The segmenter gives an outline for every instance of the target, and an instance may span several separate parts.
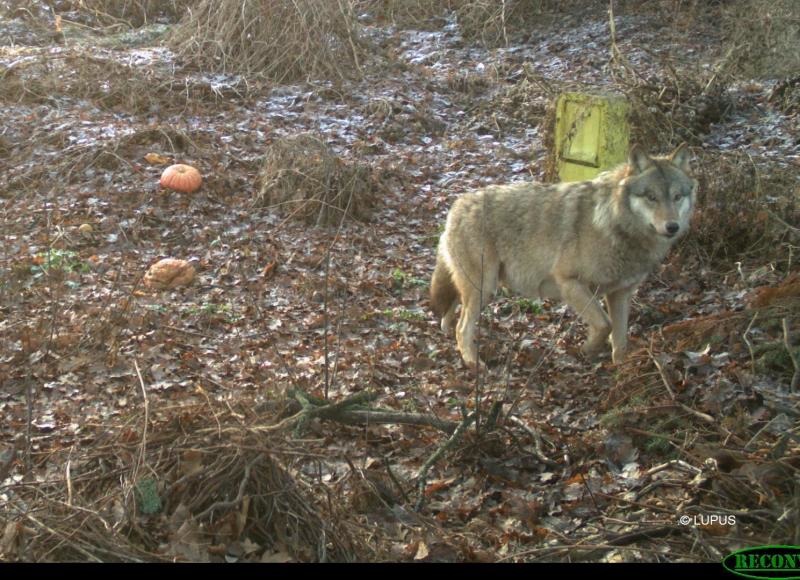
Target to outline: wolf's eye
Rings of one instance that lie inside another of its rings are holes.
[[[648,201],[653,202],[653,203],[657,201],[657,197],[654,193],[650,192],[645,192],[645,196]]]
[[[679,192],[674,195],[674,201],[678,202],[679,201],[685,197],[685,193],[683,192]]]

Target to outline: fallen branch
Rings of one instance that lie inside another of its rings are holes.
[[[298,389],[291,389],[286,393],[297,400],[302,407],[301,411],[277,424],[266,428],[268,430],[275,430],[296,424],[300,428],[311,419],[316,418],[333,421],[344,424],[354,425],[398,424],[429,426],[446,433],[451,434],[459,427],[458,423],[441,419],[435,416],[395,411],[391,409],[365,408],[363,404],[375,400],[378,395],[372,392],[362,392],[336,403],[327,403],[322,399],[311,397],[303,391]]]

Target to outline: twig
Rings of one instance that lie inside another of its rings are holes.
[[[139,455],[138,459],[133,467],[131,475],[131,483],[135,486],[137,482],[139,469],[145,462],[145,457],[147,442],[147,437],[149,421],[149,403],[144,382],[138,365],[138,361],[134,358],[133,360],[134,366],[138,379],[143,398],[144,408],[144,418],[142,435],[139,447]]]
[[[84,556],[90,560],[98,563],[102,561],[93,554],[80,547],[74,540],[57,531],[40,521],[32,515],[28,513],[23,515],[34,524],[47,531],[54,536],[59,538]]]
[[[533,454],[542,462],[549,466],[556,466],[559,464],[545,456],[542,450],[542,441],[539,433],[528,426],[517,416],[508,416],[507,414],[506,419],[510,421],[528,433],[534,439],[534,449]]]
[[[787,421],[787,417],[785,413],[778,413],[769,421],[758,430],[748,442],[744,445],[743,450],[745,451],[749,450],[750,446],[759,438],[762,433],[768,429],[774,424]]]
[[[791,233],[796,236],[800,236],[800,228],[797,228],[789,224],[782,219],[771,211],[767,210],[768,215],[774,219]]]
[[[330,382],[329,369],[329,348],[328,344],[329,326],[329,311],[328,307],[329,297],[329,280],[330,258],[332,245],[328,247],[325,259],[324,284],[323,309],[324,327],[323,337],[324,359],[324,398],[328,401],[329,395]]]
[[[383,455],[383,460],[384,466],[390,478],[396,487],[398,491],[402,497],[405,504],[409,503],[409,499],[402,486],[391,469],[391,465],[387,457]]]
[[[249,480],[252,467],[259,463],[262,459],[264,455],[258,455],[245,466],[244,472],[239,487],[237,495],[233,500],[223,501],[219,501],[214,503],[202,512],[195,516],[195,520],[201,520],[215,510],[220,509],[224,509],[238,506],[243,499],[246,486]]]
[[[653,353],[651,349],[648,349],[647,352],[656,367],[664,385],[670,397],[674,401],[676,398],[675,393],[661,363],[658,359]]]
[[[33,391],[32,366],[28,365],[27,369],[28,375],[26,379],[25,397],[26,401],[26,419],[25,442],[25,470],[26,474],[31,472],[32,468],[32,447],[33,401]]]
[[[752,327],[758,316],[758,311],[756,311],[753,317],[744,332],[742,336],[743,339],[748,348],[751,360],[751,372],[755,373],[755,358],[753,346],[748,337],[748,335]]]
[[[674,459],[648,469],[644,474],[649,477],[661,471],[671,468],[679,468],[689,472],[695,475],[699,474],[702,470],[682,460]]]
[[[783,343],[793,364],[794,372],[790,386],[790,392],[793,393],[797,392],[798,384],[800,384],[800,361],[792,348],[789,339],[789,333],[787,319],[783,317],[782,321],[783,339]]]
[[[714,418],[710,415],[696,410],[676,400],[676,403],[681,409],[697,418],[706,423],[711,424],[715,424],[716,422]]]
[[[372,425],[385,424],[399,424],[423,426],[428,426],[449,434],[455,432],[459,426],[457,422],[443,420],[434,416],[385,410],[365,409],[348,409],[335,414],[326,414],[325,418],[345,424],[368,424]]]
[[[446,442],[442,445],[428,458],[420,469],[417,478],[418,499],[414,509],[419,512],[424,504],[424,500],[425,496],[424,492],[428,473],[431,468],[445,452],[454,446],[460,439],[464,433],[475,420],[475,413],[465,414],[463,420]]]
[[[584,561],[593,561],[603,553],[613,548],[630,544],[642,539],[649,539],[667,536],[680,532],[681,527],[673,525],[666,525],[617,535],[602,543],[594,544],[570,544],[562,546],[551,547],[551,546],[528,549],[500,559],[496,562],[500,562],[514,558],[520,561],[527,560],[528,556],[539,553],[550,556],[560,553],[566,553],[579,557]],[[654,554],[660,554],[660,549],[653,549],[637,546],[636,550],[640,552],[650,552]]]
[[[641,539],[649,539],[667,536],[681,530],[674,525],[667,525],[620,534],[607,540],[607,544],[615,546],[621,546],[633,543]]]
[[[67,506],[72,507],[73,490],[71,474],[71,458],[70,456],[67,460],[65,468],[65,478],[67,486]],[[71,450],[69,455],[71,456]]]
[[[711,415],[695,410],[681,402],[676,400],[676,395],[667,376],[662,364],[652,352],[649,348],[648,353],[650,357],[657,369],[661,379],[672,400],[674,401],[676,405],[686,412],[698,418],[704,422],[712,424],[716,422]]]

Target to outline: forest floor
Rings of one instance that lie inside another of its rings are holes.
[[[0,447],[0,560],[101,560],[640,561],[719,561],[734,549],[763,544],[800,544],[799,396],[788,389],[798,373],[798,186],[800,118],[797,90],[774,77],[714,79],[726,48],[712,17],[664,22],[659,12],[618,13],[614,41],[627,66],[612,67],[608,14],[601,12],[547,19],[500,49],[464,40],[453,17],[432,19],[419,29],[397,27],[367,14],[360,21],[375,49],[358,80],[272,85],[194,70],[161,45],[162,24],[110,36],[67,22],[61,40],[23,18],[0,19]],[[641,116],[634,132],[652,152],[667,152],[684,139],[691,145],[701,189],[696,227],[636,294],[632,311],[630,355],[624,363],[586,362],[577,352],[586,330],[566,306],[502,295],[484,311],[480,346],[489,371],[477,377],[462,365],[453,337],[442,334],[426,296],[447,209],[461,193],[489,184],[544,178],[547,162],[548,121],[553,101],[564,88],[619,89],[626,70],[673,95],[691,79],[715,88],[714,100],[672,96],[676,129]],[[273,144],[306,132],[324,142],[339,163],[367,166],[375,197],[370,216],[325,227],[298,222],[282,211],[256,203],[263,160]],[[164,256],[190,260],[198,277],[189,287],[157,292],[141,284],[146,268]],[[355,397],[357,407],[448,421],[447,427],[368,420],[331,409],[296,415],[327,398],[334,403]],[[163,162],[192,163],[206,178],[199,193],[181,194],[159,188]],[[723,190],[726,177],[750,187],[739,209]],[[477,421],[433,459],[466,415],[478,411]],[[747,243],[731,249],[730,238],[749,235]]]

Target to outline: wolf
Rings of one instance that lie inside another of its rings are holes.
[[[691,175],[689,150],[684,143],[667,156],[651,156],[635,144],[630,150],[627,162],[588,181],[556,184],[524,183],[491,186],[460,196],[450,209],[438,247],[436,264],[431,283],[430,303],[445,333],[453,330],[457,305],[462,308],[455,332],[459,350],[466,365],[472,368],[480,364],[475,336],[480,313],[500,284],[519,295],[560,300],[569,305],[588,326],[588,336],[580,351],[589,359],[601,353],[610,334],[613,364],[622,362],[626,349],[631,296],[648,274],[660,264],[676,241],[687,233],[695,202],[698,183]],[[598,298],[605,297],[607,313]]]

